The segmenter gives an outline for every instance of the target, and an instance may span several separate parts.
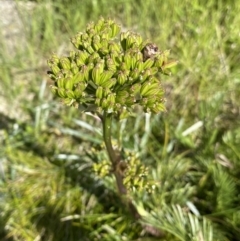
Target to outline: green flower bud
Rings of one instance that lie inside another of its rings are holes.
[[[134,56],[134,61],[133,66],[136,67],[138,62],[141,61],[143,61],[143,57],[141,51],[140,53],[139,48],[138,48],[133,52]]]
[[[111,35],[112,38],[116,37],[117,33],[118,35],[121,29],[121,27],[115,23],[112,23],[110,27],[112,32]]]
[[[145,82],[151,75],[151,69],[147,69],[140,75],[140,79],[141,83]]]
[[[105,38],[104,39],[101,35],[101,40],[102,48],[107,49],[109,53],[108,44],[109,46],[109,40]]]
[[[77,74],[79,71],[79,67],[75,64],[77,63],[73,62],[71,64],[71,71],[73,75]]]
[[[79,47],[81,40],[81,34],[83,33],[78,33],[76,36],[71,39],[71,43],[73,44],[75,48],[79,49]]]
[[[126,90],[121,90],[123,91],[118,91],[116,97],[116,102],[121,103],[119,104],[124,104],[126,100],[130,95],[129,94]]]
[[[133,53],[131,55],[131,68],[129,69],[134,70],[139,59],[138,58],[137,54]]]
[[[116,42],[110,42],[108,46],[108,48],[110,51],[110,53],[114,53],[115,52],[119,54],[121,50],[120,49],[119,43],[118,45]]]
[[[126,99],[124,104],[130,107],[136,103],[136,99],[134,95],[131,94],[127,99]]]
[[[163,55],[159,55],[156,59],[154,63],[154,66],[158,68],[161,68],[164,62],[164,56]]]
[[[89,57],[89,53],[88,53],[85,51],[78,51],[76,55],[76,60],[75,60],[78,67],[79,67],[86,64],[87,60]]]
[[[88,37],[91,38],[95,35],[97,34],[95,29],[93,27],[91,28],[85,32],[89,33],[88,34]]]
[[[146,92],[150,89],[152,83],[149,81],[147,81],[143,83],[140,90],[140,94],[143,96],[144,96]]]
[[[100,98],[96,98],[95,103],[98,107],[101,106],[101,99]]]
[[[101,60],[101,59],[98,53],[96,52],[94,52],[94,53],[90,55],[88,59],[88,63],[91,63],[95,65],[97,63]]]
[[[136,65],[136,69],[140,70],[138,71],[141,72],[145,69],[143,64],[145,64],[141,61],[143,60],[141,60],[137,62]]]
[[[103,109],[107,109],[109,107],[109,103],[106,98],[103,98],[101,101],[101,106]]]
[[[161,68],[164,72],[165,69],[171,68],[177,65],[178,61],[169,61],[171,62],[164,63],[161,67]]]
[[[106,70],[105,72],[104,70],[100,77],[99,85],[107,87],[106,86],[106,82],[110,82],[108,83],[112,82],[110,80],[114,73],[111,71]]]
[[[98,99],[102,99],[103,97],[103,87],[101,86],[99,86],[96,91],[96,96]]]
[[[112,91],[108,88],[104,88],[103,86],[103,97],[107,97],[108,95],[112,93]]]
[[[103,82],[105,83],[101,83],[99,84],[105,88],[109,88],[109,89],[113,87],[113,85],[114,87],[117,81],[116,78],[112,78],[108,81]]]
[[[63,69],[67,69],[70,70],[71,66],[71,62],[70,61],[67,57],[64,57],[60,59],[60,65]]]
[[[86,81],[90,80],[89,79],[89,73],[90,67],[85,65],[84,64],[81,68],[80,72],[83,74],[85,82]]]
[[[152,112],[157,114],[157,113],[161,112],[166,111],[165,107],[163,103],[158,103],[154,104],[152,107],[148,108],[150,107],[147,108]]]
[[[153,95],[143,98],[146,99],[146,103],[145,101],[146,106],[148,106],[149,107],[154,105],[157,101],[157,97],[154,95]]]
[[[140,91],[140,94],[143,96],[152,96],[160,93],[163,94],[163,92],[161,88],[159,83],[154,83],[152,84],[151,84],[149,88],[146,92]]]
[[[151,73],[152,76],[155,76],[158,72],[158,68],[157,67],[153,67],[149,69]]]
[[[73,91],[71,90],[67,90],[66,92],[67,98],[71,99],[75,99],[75,95]]]
[[[129,92],[125,90],[121,90],[117,92],[117,97],[122,97],[120,98],[124,97],[122,98],[128,98],[130,94],[129,93]]]
[[[64,100],[64,104],[69,106],[74,105],[72,104],[76,101],[74,99],[70,98],[65,98]]]
[[[94,26],[94,30],[95,29],[97,33],[101,33],[99,32],[101,31],[105,21],[104,18],[101,17],[98,21]]]
[[[75,99],[78,99],[82,97],[83,91],[85,89],[85,85],[84,87],[80,85],[84,83],[81,83],[81,84],[77,86],[73,92],[74,92]]]
[[[105,60],[103,59],[99,59],[98,63],[97,61],[97,66],[98,64],[101,69],[103,73],[105,66]]]
[[[72,77],[72,74],[70,70],[65,69],[61,69],[60,74],[60,76],[64,77],[62,78]]]
[[[114,62],[114,63],[117,67],[118,69],[119,67],[122,63],[124,54],[122,52],[117,55],[119,56],[115,56],[114,54],[114,58],[112,58]]]
[[[116,66],[112,58],[110,57],[109,56],[106,60],[106,63],[107,69],[113,72],[117,71],[116,70]]]
[[[50,88],[51,86],[51,91],[54,95],[58,95],[58,90],[57,92],[58,88],[55,86],[51,85]]]
[[[72,90],[74,85],[74,79],[72,78],[66,78],[65,81],[65,87],[64,85],[65,89]]]
[[[140,46],[139,47],[139,48],[141,51],[142,52],[148,43],[149,44],[151,41],[148,39],[144,40],[143,40]]]
[[[134,35],[131,33],[127,36],[126,41],[126,49],[129,49],[134,46],[133,45],[135,42],[136,44],[135,40]]]
[[[57,78],[56,84],[58,88],[65,88],[65,79],[63,78],[59,78],[58,80]]]
[[[72,61],[74,61],[76,56],[76,52],[74,51],[70,51],[69,55],[69,59],[72,64]]]
[[[75,85],[76,84],[80,82],[83,82],[84,80],[84,74],[81,72],[76,73],[73,77],[73,81]]]
[[[137,83],[133,84],[130,88],[130,90],[132,94],[136,94],[140,92],[141,86],[141,84],[140,83]]]
[[[85,42],[89,42],[89,35],[86,33],[81,33],[81,37],[80,35],[81,41],[81,43],[84,47],[83,43]]]
[[[109,49],[107,47],[103,47],[103,45],[98,51],[100,55],[105,56],[109,53]]]
[[[51,67],[52,72],[56,75],[60,72],[60,68],[55,64],[54,63]]]
[[[122,41],[126,39],[130,32],[128,31],[126,32],[121,32],[120,35],[120,41]]]
[[[132,56],[130,51],[129,51],[125,52],[125,53],[123,57],[123,59],[127,69],[130,70],[132,66]]]
[[[117,75],[117,82],[121,85],[123,85],[127,80],[127,76],[125,72],[123,71],[119,71]]]
[[[151,68],[154,64],[155,61],[151,58],[148,58],[143,64],[144,69],[146,69]]]
[[[167,62],[169,54],[170,54],[170,50],[165,50],[167,51],[162,52],[158,55],[156,59],[155,64],[156,67],[160,68]]]
[[[131,77],[133,81],[135,81],[139,78],[140,74],[140,73],[139,69],[136,68],[134,69],[130,72],[130,77]]]
[[[54,72],[48,71],[47,73],[51,80],[57,81],[55,80],[59,79],[52,73]]]
[[[120,42],[123,49],[125,52],[127,49],[126,38],[128,37],[129,33],[130,32],[122,32],[120,35]]]
[[[65,78],[64,74],[63,74],[61,70],[58,74],[57,72],[57,75],[53,75],[55,76],[55,80],[57,80],[61,78]]]
[[[82,44],[83,47],[85,51],[86,51],[90,54],[94,53],[94,49],[93,48],[89,42],[90,41],[84,41]]]
[[[103,69],[100,64],[97,64],[92,70],[92,78],[95,84],[98,85],[99,85],[101,78],[101,74],[103,73]]]
[[[137,34],[134,34],[135,41],[138,47],[140,47],[143,41],[141,36]]]
[[[57,57],[54,53],[51,58],[47,61],[48,66],[51,67],[53,65],[58,65],[59,63],[59,57]]]
[[[162,70],[162,68],[160,72],[165,75],[170,76],[171,76],[172,73],[171,72],[169,69],[166,69]]]
[[[58,88],[57,91],[58,96],[62,98],[66,98],[67,97],[66,90],[63,88]]]
[[[112,93],[108,95],[106,99],[107,99],[108,105],[112,108],[113,107],[115,103],[116,95],[115,93]]]
[[[96,36],[93,36],[92,44],[93,48],[97,51],[102,47],[101,41],[101,37],[100,39],[99,35],[94,35]]]
[[[101,35],[103,39],[106,39],[107,43],[108,41],[111,37],[111,32],[112,32],[110,27],[109,26],[105,26],[103,30],[101,31]]]

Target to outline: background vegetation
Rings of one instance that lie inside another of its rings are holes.
[[[0,92],[1,102],[0,125],[0,240],[48,241],[117,240],[163,240],[167,241],[184,240],[208,241],[225,240],[240,241],[240,108],[240,65],[240,2],[232,0],[188,0],[184,1],[172,0],[165,1],[149,0],[81,0],[55,0],[53,1],[34,1],[31,9],[26,11],[20,6],[20,2],[16,1],[16,7],[24,28],[22,32],[25,41],[17,43],[14,50],[9,49],[8,38],[0,37],[1,48],[0,55]],[[46,61],[53,52],[62,55],[72,49],[69,38],[85,28],[88,22],[97,20],[99,16],[112,17],[122,25],[123,29],[135,31],[156,43],[160,49],[171,49],[172,57],[180,61],[172,76],[161,79],[166,92],[168,112],[162,114],[149,116],[141,112],[115,126],[115,136],[121,136],[125,153],[134,153],[148,169],[147,181],[151,184],[151,193],[144,189],[133,189],[132,194],[136,206],[143,216],[142,224],[160,229],[161,235],[151,234],[130,216],[117,194],[113,177],[109,175],[102,178],[94,170],[94,165],[107,159],[101,137],[101,126],[98,120],[73,108],[66,108],[49,92]]]

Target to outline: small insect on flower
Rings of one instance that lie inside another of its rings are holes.
[[[150,58],[155,56],[158,52],[159,54],[158,48],[155,44],[151,43],[149,43],[143,48],[142,52],[143,56],[143,61],[145,61]]]

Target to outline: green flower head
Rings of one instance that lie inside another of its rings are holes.
[[[128,31],[120,33],[120,26],[113,21],[101,18],[96,24],[91,23],[87,27],[85,32],[80,32],[71,40],[77,51],[70,52],[68,57],[58,57],[54,55],[48,60],[48,64],[51,70],[48,73],[54,83],[52,90],[54,94],[63,99],[64,103],[71,106],[83,107],[87,110],[96,111],[100,112],[105,111],[117,113],[126,112],[131,112],[135,105],[139,105],[143,107],[144,111],[149,112],[158,113],[164,110],[164,94],[159,77],[159,73],[167,74],[169,68],[175,65],[177,61],[168,62],[169,51],[159,51],[156,45],[143,40],[139,35]],[[116,37],[120,34],[120,38]]]

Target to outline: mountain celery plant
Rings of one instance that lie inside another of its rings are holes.
[[[166,74],[170,74],[169,69],[175,65],[177,61],[168,61],[169,51],[160,51],[156,45],[147,41],[143,41],[140,35],[130,32],[130,31],[119,33],[122,28],[112,20],[106,20],[101,18],[96,24],[92,23],[88,25],[85,32],[80,32],[71,40],[77,51],[71,51],[68,57],[58,57],[54,55],[48,60],[48,64],[51,70],[48,73],[55,84],[51,87],[54,94],[62,99],[65,104],[69,106],[74,106],[85,111],[90,111],[98,115],[102,121],[103,129],[103,137],[116,181],[120,194],[124,196],[127,194],[127,188],[124,181],[124,171],[126,168],[126,164],[118,151],[114,150],[111,139],[111,125],[113,117],[119,119],[126,118],[130,113],[134,111],[134,107],[138,105],[142,107],[145,112],[158,113],[165,110],[164,103],[164,94],[159,77],[159,73]],[[134,216],[139,217],[138,213],[129,199],[128,201],[129,207],[133,212]],[[120,39],[116,37],[120,33]]]

